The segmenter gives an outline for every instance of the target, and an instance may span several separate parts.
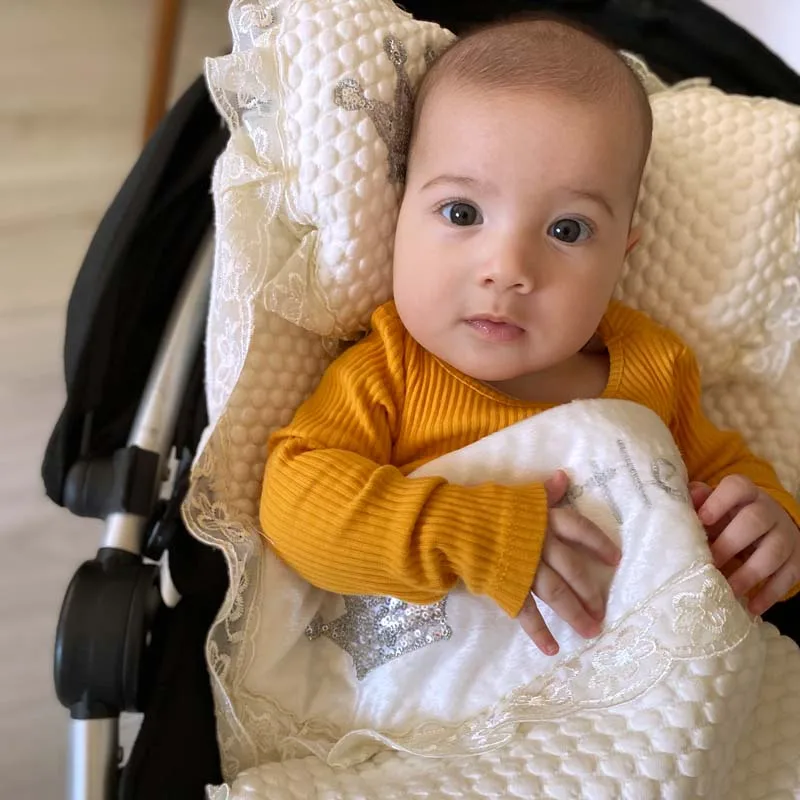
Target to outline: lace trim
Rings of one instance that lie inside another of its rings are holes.
[[[257,526],[247,514],[236,512],[229,503],[212,499],[229,493],[218,478],[225,473],[224,443],[229,419],[224,415],[195,465],[192,485],[182,508],[182,515],[188,530],[201,541],[220,550],[224,555],[230,578],[228,590],[207,637],[206,654],[217,713],[217,730],[225,778],[229,781],[244,769],[266,761],[282,760],[308,754],[309,746],[298,746],[297,741],[334,743],[341,735],[324,721],[299,721],[270,698],[252,696],[242,685],[255,656],[255,633],[260,627],[260,610],[254,599],[261,587],[263,560],[265,556],[264,541]]]
[[[648,96],[665,90],[670,87],[656,75],[650,68],[646,61],[640,56],[631,52],[625,51],[620,51],[620,55],[637,77],[643,85]]]
[[[292,323],[327,338],[348,339],[360,333],[341,322],[332,309],[317,277],[318,234],[314,226],[295,222],[301,218],[290,185],[286,182],[287,166],[279,116],[281,82],[276,50],[286,0],[274,2],[247,2],[236,0],[230,6],[229,18],[234,45],[232,54],[205,61],[205,79],[216,107],[231,131],[231,138],[215,169],[213,191],[215,199],[217,240],[216,260],[222,306],[212,306],[218,319],[233,319],[237,309],[223,307],[234,298],[249,298],[252,305],[258,299],[269,310]],[[232,331],[229,339],[218,346],[231,347],[241,356],[244,338],[239,331]],[[243,319],[252,318],[252,309],[241,304]],[[216,368],[213,354],[209,366]],[[218,411],[220,398],[213,398]]]
[[[778,380],[785,374],[795,348],[800,340],[800,205],[797,213],[796,226],[797,230],[794,240],[794,249],[796,257],[796,273],[788,276],[783,280],[780,292],[767,309],[766,313],[765,330],[771,335],[772,343],[753,354],[746,354],[743,359],[745,367],[755,374],[764,375],[773,380]]]

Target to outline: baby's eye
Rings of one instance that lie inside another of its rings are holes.
[[[440,212],[451,224],[459,226],[471,226],[480,224],[484,221],[480,212],[476,207],[469,203],[461,202],[453,202],[445,205],[440,208]]]
[[[587,223],[581,220],[573,218],[562,218],[553,223],[548,230],[548,234],[559,241],[567,244],[571,244],[586,240],[593,235],[593,230]]]

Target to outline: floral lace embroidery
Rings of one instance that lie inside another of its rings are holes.
[[[673,628],[676,632],[687,633],[695,645],[708,636],[715,638],[723,635],[731,617],[727,612],[730,590],[727,585],[707,578],[698,592],[684,592],[675,596],[672,603],[674,612]]]
[[[618,695],[628,686],[636,682],[642,666],[657,650],[657,643],[647,632],[652,628],[653,620],[649,618],[647,627],[627,627],[619,632],[611,643],[598,649],[591,662],[594,673],[589,682],[589,688],[593,690],[601,689],[610,691],[614,695]]]

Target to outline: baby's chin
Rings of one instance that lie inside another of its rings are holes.
[[[463,374],[472,379],[489,384],[499,384],[516,380],[525,377],[535,371],[527,366],[516,363],[503,363],[502,360],[494,359],[453,357],[449,358],[445,353],[433,353],[438,357]]]

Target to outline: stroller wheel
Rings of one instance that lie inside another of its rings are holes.
[[[142,563],[139,556],[117,549],[101,549],[94,560],[85,562],[75,573],[64,598],[56,634],[54,673],[56,691],[59,701],[70,710],[73,719],[107,718],[125,711],[141,711],[147,687],[143,680],[148,652],[149,637],[155,617],[162,605],[158,585],[159,567]]]

